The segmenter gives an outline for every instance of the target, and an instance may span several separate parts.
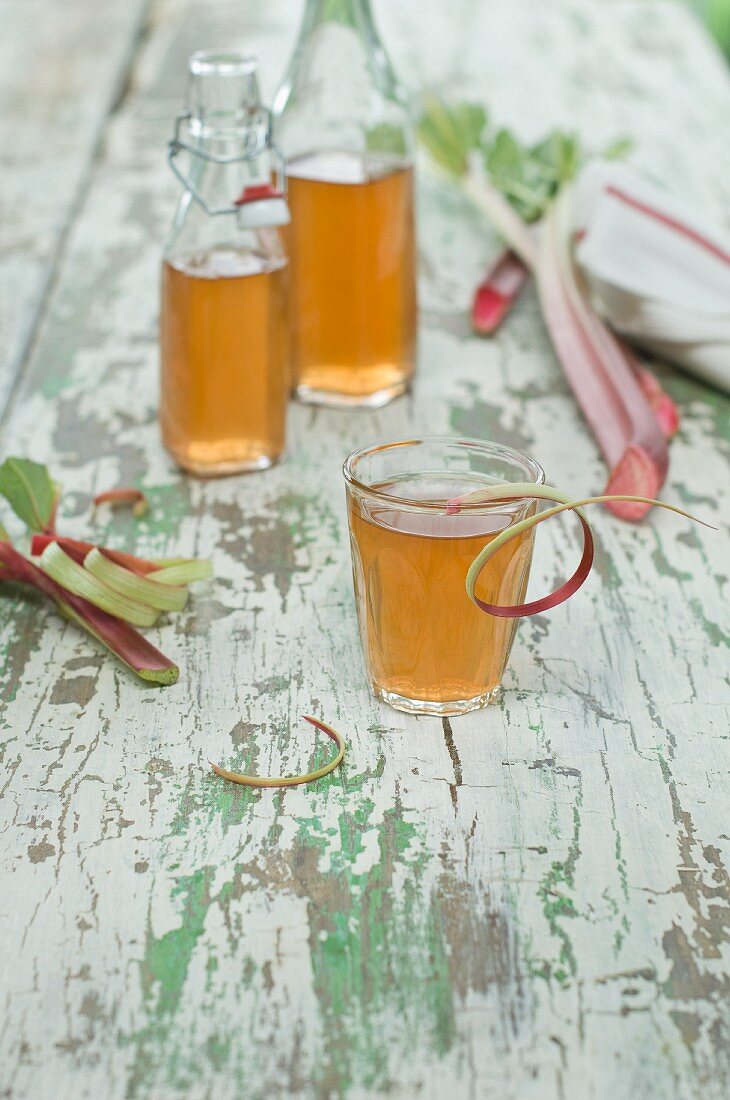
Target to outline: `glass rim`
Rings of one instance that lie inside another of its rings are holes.
[[[349,454],[343,463],[342,470],[346,484],[353,489],[372,498],[414,511],[443,511],[443,504],[415,499],[380,490],[364,483],[355,474],[356,464],[365,458],[383,451],[414,446],[420,444],[445,444],[465,447],[498,457],[514,459],[525,467],[527,475],[525,479],[537,485],[544,485],[546,476],[542,465],[530,456],[508,445],[488,440],[479,440],[468,437],[439,435],[423,435],[400,440],[381,441],[357,449]],[[498,507],[503,509],[504,501],[485,501],[461,504],[461,511],[491,511]],[[524,500],[519,500],[511,504],[524,504]]]

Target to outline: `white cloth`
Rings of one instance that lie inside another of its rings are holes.
[[[579,234],[575,252],[577,262],[585,278],[594,308],[615,330],[642,347],[695,373],[709,383],[730,393],[730,235],[679,199],[652,185],[625,165],[614,162],[591,162],[580,174],[573,193],[573,229]]]

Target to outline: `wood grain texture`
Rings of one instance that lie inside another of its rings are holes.
[[[83,0],[0,0],[0,147],[2,151],[2,200],[0,204],[0,411],[4,407],[44,309],[46,294],[51,286],[67,228],[82,202],[88,175],[107,117],[124,93],[128,67],[141,31],[148,0],[107,0],[98,4]]]
[[[196,45],[242,42],[259,53],[273,82],[289,50],[300,7],[284,1],[158,1],[123,104],[109,121],[83,208],[70,227],[53,290],[0,449],[47,460],[64,485],[63,530],[86,534],[92,495],[118,483],[143,485],[153,507],[141,522],[118,513],[97,535],[143,553],[212,554],[217,576],[156,638],[182,665],[181,683],[163,691],[144,689],[76,630],[32,602],[0,591],[0,724],[2,755],[0,1098],[132,1100],[410,1097],[518,1100],[719,1100],[730,1092],[727,574],[728,400],[673,370],[662,374],[684,415],[665,494],[724,527],[717,536],[662,514],[635,528],[596,512],[597,569],[579,597],[550,614],[521,624],[501,700],[483,712],[450,721],[402,716],[375,702],[365,689],[354,616],[340,462],[356,444],[417,432],[454,432],[507,441],[537,456],[557,484],[583,493],[604,483],[601,462],[551,353],[531,291],[493,342],[472,339],[464,310],[476,275],[497,245],[478,218],[447,189],[421,178],[421,356],[415,393],[378,413],[349,414],[292,406],[289,458],[267,474],[206,484],[182,478],[161,450],[155,417],[157,280],[160,248],[176,192],[164,163],[164,145],[182,93],[185,55]],[[639,163],[723,217],[730,210],[729,79],[699,27],[674,4],[403,2],[375,6],[390,51],[410,84],[445,83],[488,102],[496,118],[536,135],[555,122],[578,127],[597,145],[621,132],[637,137]],[[315,786],[272,793],[231,787],[208,773],[207,757],[244,771],[297,771],[318,761],[303,713],[321,716],[349,738],[345,768]],[[534,590],[571,570],[580,546],[568,522],[541,528]]]

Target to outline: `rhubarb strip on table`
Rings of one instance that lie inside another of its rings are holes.
[[[304,719],[329,737],[337,746],[338,750],[335,756],[329,763],[318,769],[302,775],[282,777],[260,777],[247,775],[229,771],[210,761],[211,769],[220,777],[240,785],[259,788],[290,787],[315,781],[330,773],[341,764],[345,754],[345,742],[341,735],[331,727],[312,717],[304,715]]]

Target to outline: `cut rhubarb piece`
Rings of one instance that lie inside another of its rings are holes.
[[[33,537],[30,553],[34,556],[40,556],[45,550],[48,545],[55,542],[78,564],[82,565],[88,553],[97,547],[92,543],[49,534],[38,534]],[[162,562],[149,561],[129,554],[100,547],[99,549],[111,560],[134,572],[144,575],[154,571],[162,567]]]
[[[345,754],[345,741],[339,733],[328,725],[310,716],[304,715],[303,718],[317,729],[326,734],[337,746],[337,753],[329,763],[320,768],[305,774],[281,777],[260,777],[233,772],[223,768],[211,761],[209,762],[215,774],[220,777],[240,785],[257,788],[276,788],[289,787],[309,783],[320,779],[334,771],[341,763]]]
[[[96,577],[64,552],[57,542],[51,542],[46,548],[40,558],[40,565],[43,571],[66,590],[97,606],[111,615],[132,625],[142,627],[153,626],[159,613],[156,609],[131,598],[123,596]]]
[[[530,275],[530,271],[522,260],[512,250],[506,250],[501,253],[490,267],[484,279],[476,289],[472,306],[471,318],[473,331],[480,335],[491,335],[495,332],[517,300]]]
[[[134,516],[139,518],[148,511],[148,502],[146,496],[141,490],[132,488],[119,488],[100,493],[94,499],[94,510],[100,506],[106,504],[115,507],[122,505],[130,505]]]
[[[148,579],[159,584],[174,586],[187,585],[195,581],[209,579],[212,575],[212,565],[209,561],[202,559],[189,559],[171,563],[162,568],[156,569],[148,574]]]
[[[83,567],[101,582],[125,598],[143,604],[161,611],[181,611],[186,604],[188,593],[184,586],[161,583],[152,574],[141,576],[111,561],[99,549],[93,549],[85,558]]]
[[[195,562],[197,559],[167,559],[149,560],[140,558],[130,554],[105,547],[97,547],[92,543],[49,534],[37,534],[32,538],[31,551],[32,556],[40,556],[51,542],[57,542],[66,554],[79,564],[83,564],[86,557],[92,550],[97,549],[111,561],[133,572],[143,576],[183,562]],[[206,563],[206,567],[210,570],[210,563]]]

